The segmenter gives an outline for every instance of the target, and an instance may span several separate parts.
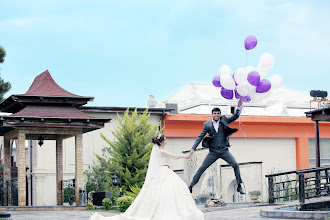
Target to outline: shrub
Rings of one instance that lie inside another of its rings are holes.
[[[117,199],[117,203],[119,211],[124,212],[125,212],[132,203],[134,200],[134,198],[130,196],[122,196],[124,197],[120,197]]]
[[[75,188],[70,187],[68,188],[64,188],[64,202],[67,203],[72,204],[75,200]]]
[[[137,184],[133,186],[130,186],[130,188],[131,192],[127,191],[126,194],[129,196],[133,197],[135,199],[140,192],[141,190],[141,189]]]
[[[212,197],[208,194],[201,194],[199,195],[198,195],[197,199],[200,203],[204,203],[209,199]]]
[[[106,210],[110,210],[112,205],[112,203],[109,198],[104,198],[102,201],[102,205],[104,206]]]
[[[261,192],[259,190],[254,190],[256,191],[250,191],[250,195],[259,195],[257,196],[261,195]]]
[[[95,208],[95,207],[92,202],[88,202],[87,206],[88,210],[94,210]]]

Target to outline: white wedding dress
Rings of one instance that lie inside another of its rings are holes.
[[[171,170],[168,166],[169,158],[178,159],[184,158],[184,156],[172,154],[164,150],[159,150],[158,146],[154,145],[152,150],[145,182],[139,194],[129,208],[122,214],[111,217],[104,217],[95,212],[90,218],[90,220],[204,220],[204,215],[201,210],[197,208],[193,199],[191,196],[187,186],[180,177]]]

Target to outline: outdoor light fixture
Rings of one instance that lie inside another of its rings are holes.
[[[327,91],[319,90],[311,90],[310,92],[310,96],[314,98],[311,100],[310,101],[310,112],[312,109],[312,102],[317,102],[318,109],[323,108],[328,108],[330,106],[329,104],[329,100],[326,98],[328,95]]]
[[[118,178],[114,173],[114,176],[112,176],[112,184],[115,186],[119,185],[118,184]]]
[[[114,167],[111,172],[108,173],[112,173],[115,174],[111,177],[112,181],[112,184],[115,186],[119,185],[120,189],[120,192],[119,197],[123,196],[122,195],[122,188],[121,177],[121,173],[120,169],[119,169],[116,167]],[[116,176],[114,171],[116,168],[119,172],[120,177],[119,178],[119,184],[118,181],[118,177]]]
[[[328,94],[327,91],[319,90],[311,90],[310,92],[310,96],[315,98],[318,97],[323,98],[327,97]]]
[[[44,143],[44,139],[40,136],[39,135],[38,141],[38,145],[41,147],[43,144]]]

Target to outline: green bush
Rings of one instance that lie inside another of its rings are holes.
[[[75,200],[75,188],[69,187],[71,188],[64,188],[64,202],[67,203],[72,204]]]
[[[87,205],[88,210],[94,210],[95,208],[95,207],[92,202],[88,202]]]
[[[114,187],[114,185],[112,188],[111,186],[109,190],[111,194],[111,199],[112,205],[116,205],[117,203],[117,201],[116,201],[120,194],[119,186]]]
[[[112,205],[112,203],[109,198],[104,198],[102,201],[102,205],[104,206],[106,210],[110,210]]]
[[[199,203],[204,203],[212,197],[208,194],[201,194],[197,196],[197,201],[201,202]]]
[[[139,193],[140,193],[141,189],[136,183],[134,186],[130,186],[130,190],[133,192],[126,191],[126,194],[129,196],[133,197],[135,199]]]
[[[132,203],[134,200],[134,198],[130,196],[122,196],[124,197],[120,197],[117,199],[117,203],[119,211],[124,212],[125,212]]]
[[[261,192],[258,190],[254,190],[256,191],[250,191],[249,195],[250,194],[251,195],[259,195],[257,196],[261,195]]]

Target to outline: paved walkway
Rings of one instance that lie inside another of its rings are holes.
[[[84,219],[88,220],[90,216],[95,212],[91,211],[84,211],[68,210],[63,211],[10,211],[13,220],[56,220],[60,219],[75,220],[80,220]],[[254,220],[265,219],[272,220],[269,218],[259,216],[260,210],[263,206],[258,206],[256,207],[224,207],[221,211],[209,212],[205,213],[205,220],[235,220],[239,219]],[[116,214],[102,212],[101,214],[104,216],[112,216]],[[277,219],[280,220],[285,220],[283,219]]]

